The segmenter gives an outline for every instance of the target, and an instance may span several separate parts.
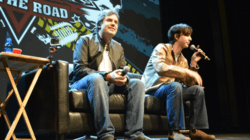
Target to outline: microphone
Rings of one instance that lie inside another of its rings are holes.
[[[126,66],[125,65],[121,74],[121,76],[125,76],[123,75],[128,74],[126,73],[130,71],[130,67]]]
[[[199,55],[201,55],[205,60],[210,61],[210,58],[204,54],[203,53],[199,53]],[[190,47],[190,49],[194,51],[195,52],[199,51],[198,50],[195,46],[195,45],[192,44]]]

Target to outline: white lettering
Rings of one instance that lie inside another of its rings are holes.
[[[26,10],[28,10],[28,7],[24,4],[28,3],[28,0],[20,0],[19,3],[20,1],[19,6],[19,8]]]
[[[65,9],[64,8],[52,7],[51,6],[47,4],[43,5],[40,3],[33,1],[33,12],[36,13],[43,14],[47,16],[51,16],[53,17],[67,19],[68,17],[68,11]],[[29,0],[23,0],[21,1],[25,1],[25,2]],[[21,5],[24,7],[24,4]]]
[[[52,10],[52,16],[56,17],[54,16],[59,17],[60,17],[59,12],[57,7],[53,7]]]
[[[9,5],[11,5],[17,7],[17,0],[8,0],[7,3]],[[12,3],[13,1],[13,5]]]
[[[66,9],[64,9],[60,8],[61,18],[63,18],[67,19],[68,17],[68,13]]]
[[[37,2],[33,2],[33,12],[42,14],[42,8],[41,10],[42,5],[41,4]]]
[[[45,15],[51,15],[51,7],[48,5],[44,5],[43,7],[43,11]]]

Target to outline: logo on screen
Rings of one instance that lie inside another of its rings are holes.
[[[56,36],[60,36],[60,43],[61,47],[66,46],[74,50],[75,41],[77,40],[79,36],[93,32],[96,26],[97,15],[103,10],[113,8],[118,6],[122,7],[121,0],[53,0],[49,1],[31,0],[0,0],[0,10],[2,17],[0,14],[0,20],[1,28],[8,28],[12,34],[15,41],[19,44],[23,41],[29,41],[29,39],[24,37],[28,34],[33,35],[39,40],[46,45],[49,45],[51,37]]]

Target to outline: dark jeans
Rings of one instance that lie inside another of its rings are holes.
[[[179,130],[186,129],[185,124],[185,119],[184,108],[183,103],[186,101],[191,101],[190,118],[190,129],[209,129],[208,120],[206,107],[205,100],[205,96],[204,91],[202,87],[198,85],[190,86],[192,87],[187,87],[184,85],[178,82],[174,82],[172,83],[167,84],[160,86],[157,90],[151,91],[150,91],[146,94],[149,94],[163,101],[166,101],[166,108],[168,119],[170,130]]]
[[[112,85],[108,86],[104,80],[104,78],[100,74],[94,73],[96,74],[91,74],[74,83],[71,87],[80,90],[84,90],[87,92],[90,105],[94,118],[94,126],[98,139],[102,139],[109,136],[114,137],[115,129],[110,119],[109,114],[109,95],[113,93],[118,93],[127,94],[127,106],[125,122],[126,122],[125,131],[124,135],[125,139],[134,139],[139,137],[144,134],[142,133],[143,127],[144,103],[145,89],[143,83],[138,79],[131,79],[126,85],[121,87]]]

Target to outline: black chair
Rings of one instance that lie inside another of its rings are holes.
[[[38,137],[42,135],[56,135],[57,139],[64,140],[65,136],[94,135],[93,119],[90,112],[88,99],[85,91],[80,91],[72,89],[69,89],[69,82],[68,78],[69,74],[73,69],[73,64],[59,60],[54,62],[52,68],[48,69],[44,67],[42,72],[34,89],[26,108],[31,124],[36,135]],[[144,134],[151,137],[167,137],[168,133],[168,120],[166,114],[166,103],[159,100],[151,96],[147,95],[145,97],[145,111],[143,123]],[[109,99],[110,117],[115,129],[115,137],[123,137],[124,132],[126,103],[126,95],[117,93],[111,95]],[[32,79],[36,71],[30,71],[22,75],[18,86],[21,96],[28,90],[28,86]],[[18,127],[15,131],[16,135],[28,133],[28,131],[21,128],[26,127],[24,123],[23,126],[18,125]],[[6,109],[11,119],[11,112],[15,110],[15,106],[18,107],[18,103]],[[129,73],[129,78],[141,78],[141,75]],[[188,125],[188,110],[185,106],[186,121]]]

